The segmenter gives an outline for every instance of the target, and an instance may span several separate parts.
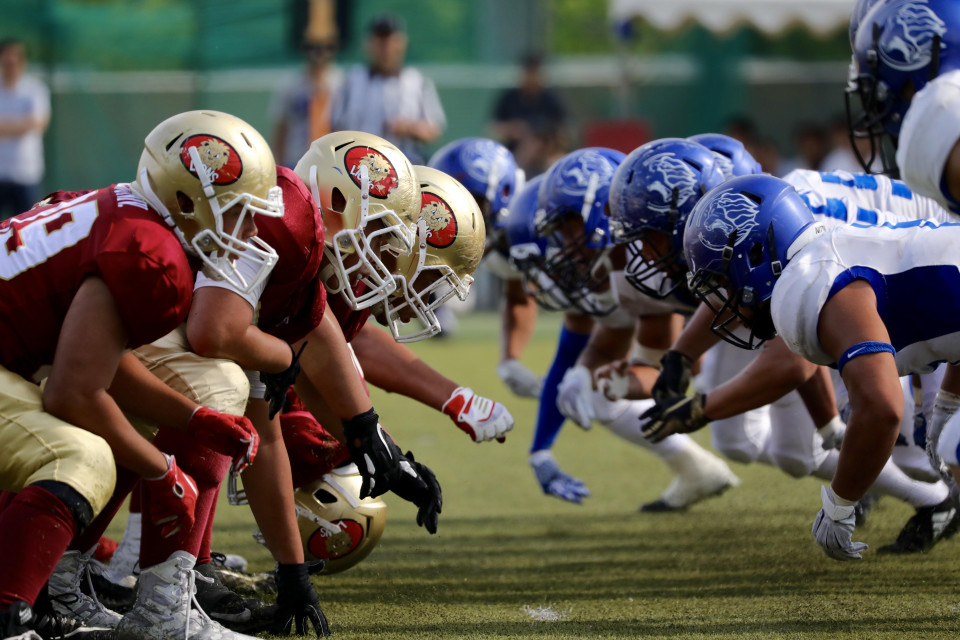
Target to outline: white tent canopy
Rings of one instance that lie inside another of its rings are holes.
[[[677,27],[689,20],[696,21],[712,31],[726,31],[741,23],[750,23],[766,33],[775,33],[793,24],[802,24],[816,33],[825,33],[846,26],[856,0],[609,0],[610,19],[620,22],[636,17],[642,17],[658,28],[668,30]]]

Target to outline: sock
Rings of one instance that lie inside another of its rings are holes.
[[[573,366],[589,340],[589,334],[576,333],[561,326],[555,357],[544,381],[540,397],[537,419],[533,441],[530,448],[531,452],[551,448],[566,418],[556,407],[557,387],[567,370]]]
[[[941,481],[930,483],[915,480],[909,477],[889,459],[871,488],[885,495],[889,495],[900,499],[917,508],[936,505],[943,501],[949,493],[949,489],[946,484]]]
[[[0,559],[0,610],[5,610],[16,600],[23,600],[32,606],[77,531],[77,526],[73,515],[63,502],[47,490],[34,486],[27,486],[12,499],[0,515],[0,549],[5,550]]]

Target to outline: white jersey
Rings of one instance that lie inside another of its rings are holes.
[[[889,333],[900,375],[931,372],[939,363],[960,361],[960,253],[960,224],[951,223],[940,225],[925,220],[878,227],[855,225],[834,228],[809,243],[788,264],[774,287],[771,303],[772,317],[778,332],[791,350],[818,364],[833,365],[833,360],[823,350],[818,340],[817,330],[821,309],[832,295],[854,280],[860,279],[868,282],[876,293],[878,311]]]
[[[819,221],[824,221],[829,225],[861,223],[875,225],[906,220],[931,219],[940,222],[953,222],[950,214],[934,200],[914,193],[904,182],[883,176],[842,171],[826,172],[798,169],[786,175],[783,179],[792,185]]]
[[[942,189],[942,175],[947,158],[960,137],[960,69],[944,74],[927,83],[912,99],[900,130],[896,160],[904,180],[915,192],[936,200],[945,208],[960,215],[960,204],[954,202]]]

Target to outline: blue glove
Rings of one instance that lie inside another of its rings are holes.
[[[582,481],[568,474],[561,470],[552,454],[549,450],[540,450],[530,455],[530,463],[545,494],[555,496],[563,500],[581,504],[584,497],[589,497],[590,493]]]

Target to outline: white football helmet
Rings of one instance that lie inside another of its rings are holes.
[[[328,293],[344,293],[354,309],[363,309],[378,303],[397,287],[391,274],[393,257],[411,254],[415,241],[415,221],[420,209],[420,191],[413,169],[406,157],[395,145],[375,135],[352,131],[342,131],[326,135],[314,141],[294,170],[310,189],[322,213],[325,230],[325,241],[336,272],[335,282],[325,278]],[[383,251],[390,256],[389,267],[385,265]],[[361,282],[365,288],[358,292],[355,288]]]
[[[174,230],[187,252],[200,258],[206,273],[213,278],[224,280],[243,293],[249,292],[267,277],[277,260],[277,254],[268,244],[256,237],[245,239],[240,238],[246,216],[261,215],[280,218],[283,214],[282,194],[277,182],[274,157],[267,143],[255,129],[239,118],[222,112],[205,110],[180,113],[160,123],[146,137],[135,181],[131,185],[165,220]],[[241,255],[257,267],[254,277],[244,277],[233,262]],[[225,228],[224,217],[233,207],[241,207],[236,221],[230,229]]]
[[[481,211],[475,200],[463,185],[442,171],[424,166],[415,166],[421,194],[421,208],[417,223],[417,246],[412,254],[398,258],[395,276],[398,288],[383,301],[382,315],[397,342],[413,342],[435,335],[442,329],[434,311],[454,296],[466,301],[474,274],[483,256],[486,237],[485,225]],[[423,327],[412,327],[406,323],[415,316]]]

